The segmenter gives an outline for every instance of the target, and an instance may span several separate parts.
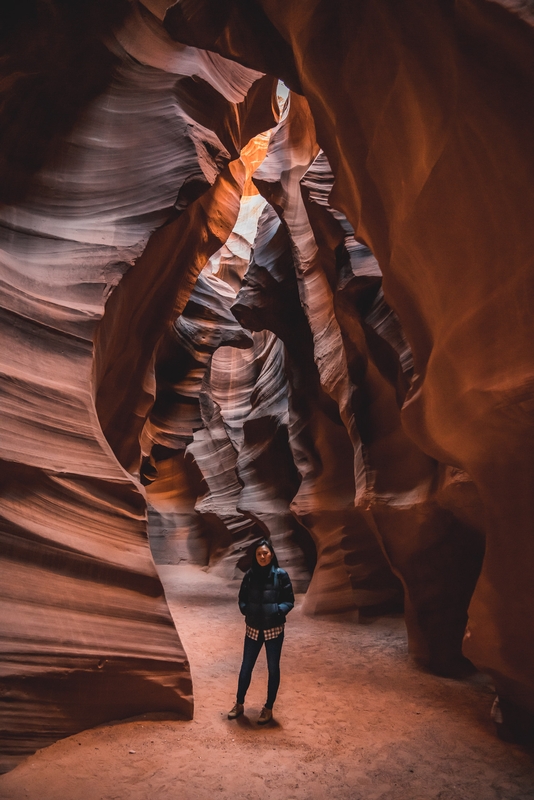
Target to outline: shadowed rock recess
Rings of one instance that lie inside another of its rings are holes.
[[[258,535],[269,535],[311,614],[404,608],[410,652],[419,664],[441,675],[458,676],[475,667],[491,675],[499,698],[498,731],[504,737],[526,742],[534,733],[534,644],[533,277],[534,228],[527,200],[533,183],[534,20],[528,4],[509,0],[407,1],[145,0],[51,0],[23,6],[11,0],[0,10],[0,325],[3,346],[0,353],[1,767],[5,771],[36,749],[94,724],[151,711],[193,716],[192,677],[153,563],[193,562],[231,580],[241,577]]]

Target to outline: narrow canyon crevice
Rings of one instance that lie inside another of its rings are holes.
[[[3,346],[0,355],[1,769],[6,772],[37,749],[101,723],[151,712],[192,719],[194,703],[190,666],[156,569],[207,576],[203,591],[236,591],[258,538],[268,536],[299,593],[302,626],[358,626],[357,620],[386,618],[400,635],[402,613],[412,670],[485,685],[488,720],[494,696],[498,734],[523,745],[534,740],[534,605],[532,365],[533,232],[528,201],[534,176],[532,153],[533,21],[529,3],[481,0],[417,3],[254,0],[33,2],[24,15],[12,0],[0,11],[0,326]]]

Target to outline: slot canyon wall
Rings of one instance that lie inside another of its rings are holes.
[[[532,228],[527,200],[532,180],[532,28],[527,5],[483,0],[397,4],[386,0],[352,3],[296,0],[99,2],[55,0],[23,16],[14,2],[2,10],[0,104],[3,182],[0,211],[2,311],[0,527],[2,568],[2,769],[39,747],[94,724],[151,710],[193,715],[189,664],[167,608],[150,550],[162,564],[190,560],[233,580],[241,575],[257,536],[268,534],[301,592],[307,613],[404,607],[410,652],[420,664],[442,675],[462,675],[473,664],[493,677],[510,734],[527,736],[534,720],[532,378]],[[276,100],[278,77],[292,90],[287,104]]]
[[[271,99],[276,81],[198,50],[173,44],[140,6],[123,19],[91,33],[92,13],[106,17],[96,4],[79,3],[70,16],[63,4],[35,7],[39,36],[4,6],[3,48],[10,56],[3,61],[2,108],[11,125],[2,127],[5,176],[1,211],[2,259],[1,451],[2,667],[2,769],[9,768],[28,752],[92,725],[149,711],[164,711],[192,717],[193,703],[189,665],[167,607],[148,544],[145,496],[139,479],[140,437],[154,394],[154,347],[183,307],[200,271],[229,235],[238,215],[240,197],[255,155],[240,152],[253,136],[275,124]],[[70,80],[78,80],[85,101],[73,119]]]
[[[385,297],[397,312],[414,354],[414,373],[402,414],[403,429],[425,454],[470,476],[482,503],[486,554],[470,605],[463,650],[476,666],[492,675],[507,708],[534,711],[534,638],[532,634],[533,501],[532,422],[532,233],[528,203],[533,167],[531,144],[533,67],[531,58],[534,20],[530,4],[500,0],[465,0],[427,3],[423,14],[418,3],[365,2],[346,3],[258,0],[244,9],[238,1],[215,5],[181,0],[167,10],[164,23],[170,34],[278,75],[308,99],[319,139],[336,177],[329,201],[350,220],[357,238],[369,246],[381,265]]]

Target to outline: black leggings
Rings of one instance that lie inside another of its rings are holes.
[[[243,704],[251,681],[252,672],[263,644],[265,643],[268,669],[268,691],[265,706],[271,710],[275,701],[280,682],[280,661],[282,646],[284,638],[284,631],[276,638],[265,641],[264,634],[261,630],[257,641],[245,635],[243,659],[238,681],[237,702]]]

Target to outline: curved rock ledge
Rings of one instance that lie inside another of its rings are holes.
[[[402,582],[411,651],[423,664],[452,675],[469,666],[461,651],[495,681],[508,737],[534,735],[533,539],[532,222],[528,204],[533,178],[533,24],[527,4],[514,0],[427,1],[335,3],[330,0],[195,0],[97,1],[70,6],[51,0],[28,12],[10,0],[0,14],[0,156],[0,337],[0,540],[2,544],[1,685],[4,769],[43,744],[106,719],[155,710],[192,715],[189,665],[171,620],[149,550],[144,482],[153,501],[151,520],[162,536],[168,520],[190,527],[194,556],[232,578],[246,562],[248,545],[258,533],[269,531],[302,588],[314,568],[305,603],[310,614],[397,602]],[[267,203],[254,244],[239,228],[241,196],[252,194],[251,174]],[[280,124],[274,76],[282,77],[293,92]],[[183,546],[181,534],[168,539],[170,548]]]
[[[7,769],[36,748],[103,721],[156,710],[191,718],[193,705],[189,665],[168,610],[147,542],[145,494],[136,477],[140,462],[139,436],[153,398],[153,355],[159,340],[185,305],[199,271],[229,235],[236,220],[248,166],[238,153],[251,137],[273,123],[272,80],[208,54],[173,44],[156,20],[136,6],[122,27],[105,37],[114,64],[106,87],[80,110],[67,132],[59,124],[60,146],[32,178],[24,201],[0,208],[1,337],[0,536],[2,543],[1,636],[2,769]],[[31,108],[31,86],[20,93]],[[217,106],[217,121],[212,125],[210,113]]]
[[[347,6],[321,0],[310,14],[305,0],[281,4],[258,0],[253,5],[276,29],[272,42],[281,36],[290,46],[269,68],[278,76],[294,69],[318,127],[318,138],[337,177],[330,201],[350,219],[358,238],[371,247],[383,271],[385,296],[398,314],[414,353],[414,380],[403,410],[403,424],[410,437],[431,457],[469,473],[482,500],[486,540],[483,567],[471,601],[464,652],[479,668],[492,674],[501,695],[534,715],[534,638],[531,634],[534,606],[532,516],[532,423],[528,412],[532,402],[532,323],[531,319],[533,230],[524,197],[529,194],[534,168],[531,145],[534,116],[530,100],[534,81],[532,16],[522,3],[463,0],[450,8],[433,0],[423,10],[412,0],[399,7],[384,0]],[[210,0],[195,5],[194,15],[188,0],[180,0],[166,14],[165,26],[178,39],[211,48],[251,66],[262,63],[265,43],[235,0],[218,5],[217,25],[206,23],[214,8]]]

